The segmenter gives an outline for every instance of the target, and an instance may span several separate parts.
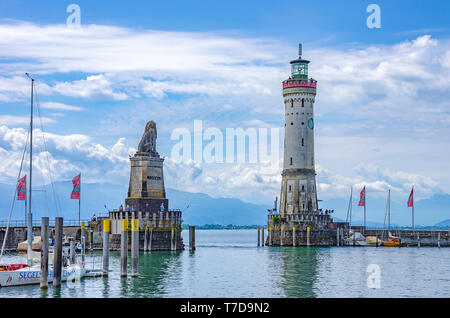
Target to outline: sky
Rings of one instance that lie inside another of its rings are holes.
[[[282,1],[169,1],[34,1],[2,0],[0,4],[0,166],[0,182],[15,184],[28,130],[30,83],[23,73],[28,72],[36,79],[36,133],[34,159],[36,184],[70,179],[81,171],[84,182],[129,183],[129,155],[134,154],[147,122],[154,119],[158,129],[158,151],[165,159],[165,186],[191,192],[203,192],[215,197],[231,197],[258,204],[269,204],[280,193],[284,116],[281,82],[289,77],[291,60],[297,58],[298,42],[303,43],[303,57],[311,61],[308,74],[318,81],[315,109],[315,152],[319,199],[348,198],[351,184],[358,190],[366,184],[368,196],[385,197],[389,187],[393,192],[392,199],[406,202],[411,186],[415,186],[417,200],[450,192],[450,76],[449,1]],[[178,141],[171,138],[174,131],[184,128],[193,133],[195,120],[202,121],[204,130],[217,128],[225,134],[226,128],[279,128],[278,160],[260,160],[255,163],[208,163],[192,159],[179,162],[173,158],[173,150]],[[380,7],[381,28],[368,28],[366,21],[371,14],[365,10],[372,2]],[[80,7],[80,27],[67,26],[67,7],[73,3]]]

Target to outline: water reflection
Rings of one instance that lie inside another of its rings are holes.
[[[140,253],[139,262],[139,279],[132,279],[131,290],[133,297],[161,297],[165,295],[167,286],[166,281],[170,280],[169,278],[174,275],[177,276],[177,268],[181,267],[179,259],[181,252],[153,252],[149,253]]]
[[[285,297],[297,297],[308,298],[315,297],[316,295],[313,288],[317,274],[317,258],[318,248],[308,247],[280,247],[278,253],[270,253],[270,257],[275,267],[278,267],[279,280],[277,284],[283,291]]]
[[[103,277],[103,290],[102,295],[104,298],[108,298],[109,296],[109,287],[110,289],[109,281],[108,277]]]
[[[255,230],[206,231],[197,231],[197,251],[139,253],[139,278],[120,278],[120,252],[111,252],[110,271],[108,278],[84,278],[79,285],[72,288],[66,283],[62,283],[61,289],[54,289],[50,283],[48,290],[40,290],[39,285],[0,288],[0,297],[60,297],[64,298],[85,297],[281,297],[406,297],[414,296],[423,297],[450,297],[450,278],[448,274],[448,264],[450,260],[450,248],[403,248],[399,249],[336,247],[329,248],[299,247],[256,247]],[[381,270],[381,289],[372,289],[367,286],[367,267],[371,264],[378,264]],[[87,255],[87,265],[97,269],[101,268],[101,251]],[[17,257],[13,255],[4,259],[9,263],[14,261]],[[131,259],[129,258],[129,273],[131,273]]]

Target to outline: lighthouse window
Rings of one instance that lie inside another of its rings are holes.
[[[291,108],[293,108],[294,102],[295,101],[291,100]]]
[[[304,122],[300,123],[303,125],[304,125]]]
[[[302,99],[302,107],[304,107],[304,99]]]
[[[304,138],[302,138],[302,146],[304,146]]]
[[[292,125],[293,125],[292,121],[291,124]]]
[[[302,187],[302,191],[305,191],[305,188],[303,184]]]
[[[292,187],[293,186],[289,185],[289,192],[292,192]]]
[[[293,165],[293,160],[291,156],[290,159],[290,165]]]

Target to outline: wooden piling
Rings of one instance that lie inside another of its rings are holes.
[[[53,287],[58,288],[61,286],[62,263],[62,250],[63,228],[63,217],[55,217],[55,238],[54,247],[53,270]]]
[[[421,234],[417,233],[417,247],[420,247],[420,235]]]
[[[144,232],[144,252],[147,252],[148,250],[148,228],[146,225]]]
[[[284,228],[285,227],[281,226],[280,237],[280,246],[283,246],[284,236]]]
[[[177,228],[174,228],[174,236],[175,234],[174,239],[174,251],[178,250],[177,249]]]
[[[269,230],[268,239],[269,246],[272,246],[273,242],[272,244],[272,227],[270,226],[268,230]]]
[[[257,227],[257,245],[259,248],[260,244],[260,229],[261,228]]]
[[[336,230],[336,246],[339,246],[339,240],[340,230],[338,227]]]
[[[195,226],[189,226],[189,248],[191,251],[195,250]]]
[[[307,246],[310,246],[310,228],[308,225],[307,230]]]
[[[152,251],[152,244],[153,232],[153,228],[150,228],[149,238],[149,242],[148,249],[150,251]]]
[[[441,235],[440,234],[442,233],[438,232],[438,246],[440,249],[441,243],[440,245],[441,241]]]
[[[138,269],[139,253],[139,220],[137,219],[132,219],[132,224],[131,251],[131,271],[132,269],[131,276],[134,277],[138,277],[138,273],[139,273]]]
[[[49,218],[47,217],[42,217],[41,220],[41,256],[40,269],[41,273],[40,278],[40,288],[43,289],[47,289],[48,287],[48,256],[49,248],[48,244],[49,236]]]
[[[264,233],[264,227],[262,227],[261,230],[261,246],[265,246]]]
[[[296,246],[296,229],[297,228],[293,227],[292,232],[292,241],[293,239],[292,244],[294,246]]]
[[[126,219],[122,219],[121,222],[121,265],[120,276],[122,277],[126,277],[127,275],[127,268],[128,248],[128,220]]]
[[[171,231],[171,251],[174,251],[174,229],[172,226]]]
[[[93,251],[94,243],[93,236],[94,238],[94,233],[92,228],[90,226],[89,231],[89,245],[91,253]]]
[[[86,244],[86,236],[85,221],[81,222],[81,235],[80,239],[82,247],[81,255],[82,259],[82,263],[83,265],[85,264],[85,260]]]
[[[111,224],[111,220],[104,220],[103,223],[103,264],[102,273],[103,277],[107,277],[108,276],[109,268],[109,258],[110,240]]]
[[[69,249],[70,253],[70,263],[71,265],[75,264],[76,260],[75,242],[73,238],[72,237],[70,240],[70,245]]]

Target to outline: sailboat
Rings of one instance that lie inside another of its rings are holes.
[[[31,102],[30,125],[30,155],[29,178],[29,203],[28,207],[29,209],[27,217],[27,263],[2,264],[1,259],[3,255],[8,234],[11,217],[17,192],[17,183],[16,186],[16,191],[14,194],[13,203],[10,212],[7,226],[0,254],[0,286],[13,286],[33,284],[38,284],[40,283],[40,253],[34,252],[32,248],[33,241],[32,220],[32,208],[31,204],[32,184],[32,168],[33,132],[33,106],[34,84],[34,79],[30,77],[28,73],[25,74],[31,81]],[[69,279],[77,279],[86,275],[86,271],[83,264],[71,264],[68,266],[63,266],[61,273],[61,281],[66,281]],[[49,261],[48,274],[48,283],[53,282],[53,266]],[[25,148],[20,167],[19,178],[22,169],[26,147],[25,143]],[[49,255],[49,260],[52,260],[52,255]],[[36,258],[39,262],[35,263]],[[43,242],[45,245],[49,242]]]
[[[360,246],[365,246],[366,244],[366,240],[364,236],[359,232],[357,232],[353,230],[351,230],[352,214],[352,206],[353,198],[352,200],[353,192],[353,187],[351,187],[351,191],[350,196],[348,207],[346,222],[349,220],[349,225],[350,227],[348,231],[348,236],[345,240],[345,244],[347,245]]]
[[[395,247],[406,246],[406,244],[400,242],[399,238],[392,235],[391,236],[390,229],[390,195],[391,191],[389,188],[388,195],[388,230],[387,235],[388,233],[387,240],[382,242],[382,246],[391,247]]]

